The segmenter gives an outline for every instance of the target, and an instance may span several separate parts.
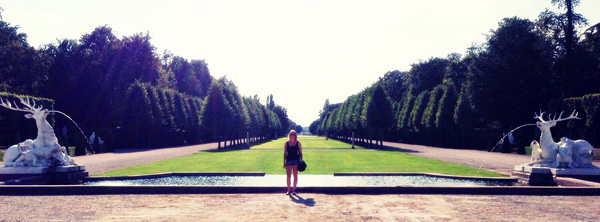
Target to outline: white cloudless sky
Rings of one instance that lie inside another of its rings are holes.
[[[20,27],[18,32],[27,33],[29,45],[37,47],[64,39],[76,39],[100,26],[108,25],[118,37],[148,32],[158,54],[165,50],[189,60],[205,60],[214,78],[225,76],[233,81],[243,96],[258,95],[264,105],[268,94],[273,94],[275,102],[287,109],[289,118],[301,126],[308,126],[316,119],[326,99],[333,103],[343,102],[346,98],[369,86],[390,70],[408,71],[411,64],[434,57],[445,57],[451,53],[464,53],[470,45],[484,43],[486,34],[495,29],[503,18],[516,16],[533,20],[547,8],[558,11],[549,0],[375,0],[370,1],[346,0],[218,0],[210,1],[106,0],[100,1],[66,0],[0,0],[3,21]],[[592,26],[600,22],[600,0],[581,0],[576,12],[584,15]]]

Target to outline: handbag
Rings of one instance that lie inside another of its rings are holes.
[[[302,172],[305,171],[305,170],[307,166],[306,162],[305,161],[301,161],[298,166],[298,171]]]

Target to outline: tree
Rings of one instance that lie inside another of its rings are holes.
[[[393,125],[394,121],[394,116],[391,104],[388,99],[382,87],[377,85],[373,91],[370,102],[369,102],[366,115],[367,117],[367,125],[374,134],[377,140],[380,148],[383,146],[382,142],[386,135],[390,130]]]
[[[595,25],[588,28],[583,34],[584,38],[581,42],[581,51],[578,62],[576,66],[582,69],[584,73],[581,80],[581,87],[584,88],[582,94],[589,94],[598,92],[597,87],[600,83],[600,23]]]
[[[149,147],[148,141],[150,141],[149,135],[145,133],[147,128],[152,127],[152,120],[154,119],[151,106],[151,103],[144,85],[141,83],[137,83],[131,85],[127,91],[126,115],[122,116],[122,124],[126,133],[131,133],[129,137],[123,137],[126,138],[131,138],[126,142],[126,146],[138,148],[143,147]]]
[[[400,102],[400,106],[398,106],[397,117],[397,128],[399,129],[408,130],[409,128],[409,119],[415,99],[415,98],[410,91],[405,95],[404,99]]]
[[[422,128],[421,123],[421,121],[423,117],[423,113],[425,110],[429,97],[429,92],[428,90],[424,90],[417,96],[415,100],[411,111],[409,117],[408,126],[410,131],[418,132]]]
[[[319,130],[318,132],[319,126],[321,123],[320,119],[318,119],[314,121],[310,124],[309,128],[309,132],[314,135],[319,135]]]
[[[295,127],[295,131],[299,134],[303,132],[303,127],[300,125],[296,125]]]
[[[547,104],[549,100],[556,97],[556,86],[550,77],[549,79],[546,73],[550,73],[552,58],[548,53],[548,43],[534,30],[534,24],[528,20],[514,17],[504,19],[499,23],[499,27],[490,34],[486,47],[487,51],[483,52],[470,68],[472,101],[488,123],[496,121],[503,127],[507,128],[521,123],[530,121],[529,115]]]
[[[422,119],[421,117],[420,123],[425,129],[430,130],[434,128],[435,128],[436,116],[440,99],[442,97],[443,91],[442,87],[441,86],[437,86],[429,93],[429,97],[427,101],[428,101],[423,112]]]
[[[578,14],[574,13],[574,7],[578,6],[580,2],[579,0],[551,0],[553,6],[558,4],[559,8],[564,8],[568,11],[566,13],[567,23],[564,28],[565,36],[565,45],[567,57],[571,57],[572,52],[575,41],[574,40],[575,36],[574,27],[576,17],[581,18],[583,17]]]
[[[417,64],[413,64],[410,71],[408,73],[407,79],[405,84],[408,86],[408,90],[414,95],[418,94],[425,90],[432,90],[436,86],[442,83],[444,76],[446,68],[450,62],[446,59],[440,58],[431,58],[427,61],[421,61]]]
[[[269,110],[273,110],[275,106],[274,100],[273,99],[273,95],[271,94],[267,96],[266,105],[266,106]]]
[[[23,33],[18,33],[18,26],[12,26],[8,23],[0,20],[0,91],[8,91],[19,94],[26,94],[40,96],[47,87],[47,80],[48,70],[52,60],[44,54],[41,54],[27,43],[27,35]]]
[[[179,91],[187,94],[194,97],[204,98],[206,95],[211,82],[212,82],[212,78],[209,73],[207,65],[203,60],[193,60],[189,63],[187,59],[178,56],[174,56],[174,57],[170,59],[170,63],[166,67],[166,69],[172,71],[174,78],[175,89]]]
[[[558,14],[547,9],[539,15],[537,23],[540,30],[552,45],[552,51],[554,60],[553,71],[555,81],[560,82],[558,90],[562,97],[581,96],[585,91],[585,87],[578,87],[578,80],[587,78],[586,73],[582,68],[585,67],[585,61],[580,61],[587,56],[582,56],[578,44],[579,40],[574,27],[582,27],[587,24],[587,21],[581,14],[575,13],[574,8],[579,4],[579,0],[552,0],[552,4],[557,5],[559,9],[566,9],[566,13]]]
[[[457,99],[454,83],[450,81],[443,85],[441,90],[442,90],[441,98],[439,100],[439,105],[437,106],[437,110],[435,116],[435,124],[436,128],[443,128],[447,129],[454,125],[454,120],[453,116],[455,107],[456,107]]]
[[[229,126],[234,125],[233,121],[234,111],[227,100],[223,94],[224,86],[224,81],[214,81],[209,89],[205,104],[202,113],[202,118],[201,122],[204,129],[208,131],[210,141],[218,141],[218,148],[221,148],[221,142],[227,131]]]
[[[391,71],[386,73],[383,77],[379,79],[378,84],[382,86],[384,90],[391,100],[396,102],[401,101],[408,88],[407,80],[408,76],[408,72],[403,72],[397,70]]]
[[[231,107],[233,116],[232,117],[231,123],[229,126],[229,130],[228,136],[231,141],[237,145],[238,140],[242,138],[246,138],[246,133],[250,124],[249,116],[247,108],[244,104],[236,86],[229,80],[224,77],[218,80],[223,83],[224,87],[223,93],[227,102]]]
[[[292,129],[290,126],[290,121],[287,114],[287,109],[279,105],[276,105],[274,101],[273,96],[271,93],[267,98],[267,105],[266,103],[267,108],[276,114],[279,120],[280,126],[281,126],[280,130],[277,134],[283,135],[287,135],[288,132]]]

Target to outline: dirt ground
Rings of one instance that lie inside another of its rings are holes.
[[[315,221],[491,221],[600,221],[600,199],[595,196],[484,196],[462,195],[330,195],[305,193],[295,197],[282,194],[231,194],[209,195],[198,194],[190,195],[105,195],[83,196],[0,196],[0,221]]]

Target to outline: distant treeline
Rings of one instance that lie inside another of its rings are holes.
[[[569,114],[575,109],[583,120],[573,120],[564,125],[560,124],[552,130],[556,140],[566,135],[574,139],[586,139],[596,147],[600,147],[600,121],[598,111],[600,93],[600,23],[578,32],[568,29],[567,23],[573,24],[571,28],[582,27],[587,24],[585,18],[576,13],[569,18],[567,14],[558,14],[546,9],[536,21],[514,17],[504,19],[499,23],[499,27],[488,34],[487,42],[468,48],[466,55],[454,53],[445,58],[432,58],[412,65],[410,71],[390,71],[371,86],[348,98],[340,104],[331,104],[326,101],[319,118],[310,125],[311,133],[338,137],[344,139],[350,138],[353,133],[364,141],[378,139],[447,147],[489,149],[497,143],[503,134],[523,124],[535,123],[534,113],[542,111],[557,114],[563,111]],[[527,145],[534,139],[540,139],[533,126],[514,132],[520,145]],[[385,116],[387,121],[374,124],[370,119]],[[377,113],[369,112],[371,106],[376,106]],[[378,93],[381,88],[384,94]]]
[[[167,52],[157,54],[148,34],[141,33],[119,38],[114,35],[111,28],[107,26],[98,27],[91,33],[83,35],[79,40],[65,39],[35,49],[28,44],[24,33],[18,33],[18,26],[11,26],[8,22],[0,21],[0,91],[49,98],[55,102],[53,108],[69,115],[82,127],[87,136],[94,131],[105,143],[106,150],[110,151],[116,147],[163,147],[222,141],[229,141],[228,146],[243,143],[248,136],[252,142],[284,135],[291,129],[296,128],[296,124],[288,118],[286,109],[274,103],[272,94],[263,105],[257,96],[242,98],[233,82],[223,77],[217,80],[211,76],[204,60],[188,60]],[[80,133],[68,119],[56,116],[55,128],[67,127],[70,134]],[[20,141],[13,135],[0,142],[4,146]],[[0,124],[10,130],[21,126]],[[8,119],[3,116],[0,121]]]

